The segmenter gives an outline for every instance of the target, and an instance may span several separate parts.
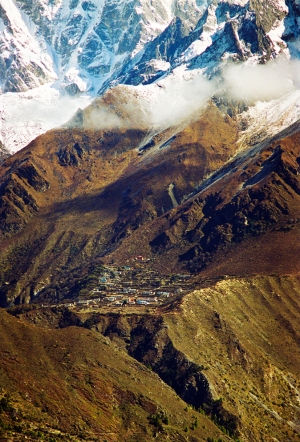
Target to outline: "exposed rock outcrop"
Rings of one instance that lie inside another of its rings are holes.
[[[22,230],[28,223],[31,217],[38,212],[38,206],[34,192],[42,193],[49,189],[49,183],[43,176],[43,172],[39,171],[38,168],[30,159],[26,158],[21,164],[14,165],[13,170],[11,170],[4,176],[4,180],[0,187],[0,215],[1,229],[5,236],[14,234]],[[5,161],[2,167],[6,167]]]

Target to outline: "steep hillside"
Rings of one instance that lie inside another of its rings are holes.
[[[96,332],[76,327],[72,327],[61,330],[52,330],[42,329],[19,320],[1,310],[0,317],[1,354],[0,381],[1,388],[0,399],[1,414],[0,427],[0,436],[2,440],[20,441],[24,440],[69,441],[106,441],[110,442],[150,440],[167,441],[201,441],[210,439],[228,441],[230,440],[206,417],[188,407],[157,375],[125,353],[120,347]]]
[[[69,334],[90,346],[93,350],[102,345],[104,335],[112,341],[105,358],[113,358],[108,364],[111,368],[114,358],[114,351],[119,361],[117,370],[110,373],[100,372],[106,382],[115,377],[122,369],[126,352],[147,367],[138,378],[139,384],[144,389],[143,394],[152,398],[154,393],[153,371],[182,398],[186,403],[212,418],[224,433],[218,440],[227,441],[226,434],[234,440],[270,442],[276,440],[291,442],[299,440],[299,347],[300,331],[298,318],[299,310],[299,277],[275,277],[257,276],[245,278],[226,278],[187,295],[180,301],[150,313],[132,313],[125,308],[110,314],[98,311],[57,308],[20,307],[10,310],[21,321],[18,327],[26,327],[44,336],[45,330],[38,332],[36,327],[47,328],[47,339],[65,339],[64,348],[60,349],[59,340],[52,358],[64,353],[64,369],[77,363],[81,350],[75,350],[69,340]],[[170,410],[170,406],[181,406],[179,399],[168,404],[168,397],[158,395],[157,399],[165,400],[164,405],[167,414],[180,426],[187,415],[179,413],[176,417]],[[97,368],[93,364],[95,353],[92,349],[87,357],[91,367],[93,385],[84,388],[93,388],[95,406],[98,398]],[[184,440],[192,441],[201,440],[192,425],[186,431]],[[126,367],[126,374],[130,372],[130,383],[136,370],[143,366],[139,364],[133,369],[129,358],[130,365]],[[199,421],[199,428],[211,428]],[[67,382],[71,382],[74,370],[69,375]],[[101,355],[101,368],[105,368],[104,361]],[[81,327],[87,328],[92,331],[87,334]],[[79,388],[80,377],[73,388]],[[14,321],[10,319],[10,326],[15,328]],[[63,331],[53,330],[58,327],[64,327]],[[42,361],[46,350],[42,351]],[[123,380],[121,373],[118,382]]]
[[[299,277],[256,277],[224,280],[211,287],[194,293],[186,297],[178,311],[171,314],[168,328],[170,335],[177,348],[198,364],[202,364],[206,369],[204,373],[214,388],[215,396],[223,398],[223,406],[242,420],[245,440],[258,441],[285,440],[296,441],[299,436],[299,411],[298,407],[299,399],[298,381],[299,377],[299,325],[298,321],[299,309]]]
[[[11,302],[27,302],[43,289],[52,292],[53,299],[60,299],[73,292],[71,286],[66,287],[67,294],[56,285],[61,281],[63,285],[73,269],[85,269],[88,264],[108,254],[120,244],[121,239],[180,204],[201,182],[204,176],[216,170],[233,155],[237,136],[235,124],[230,118],[224,118],[213,105],[205,116],[178,133],[167,131],[156,135],[149,141],[148,133],[140,129],[123,129],[112,131],[86,131],[78,129],[63,129],[48,133],[34,141],[26,148],[4,162],[1,167],[1,234],[2,238],[1,261],[1,302],[3,306]]]
[[[148,232],[138,232],[123,243],[114,256],[117,261],[117,256],[130,257],[128,243],[133,248],[143,240],[145,256],[156,257],[158,263],[162,263],[171,271],[177,261],[193,272],[203,271],[212,274],[240,274],[299,273],[299,250],[297,244],[299,209],[299,133],[297,124],[271,142],[259,144],[242,152],[201,183],[189,200],[176,209],[163,216],[156,222],[152,223]],[[212,266],[204,270],[212,259]],[[285,136],[288,132],[294,134]]]
[[[102,130],[62,129],[48,133],[30,144],[27,148],[2,163],[1,170],[1,233],[2,237],[1,262],[1,304],[28,302],[40,296],[57,301],[78,296],[80,289],[77,282],[88,275],[92,266],[103,261],[122,265],[142,253],[152,263],[147,266],[167,274],[183,270],[192,272],[200,278],[207,276],[261,274],[297,274],[299,270],[299,256],[297,243],[299,212],[299,130],[297,122],[273,139],[244,148],[239,143],[236,122],[212,105],[203,116],[182,130],[174,127],[160,132],[148,133],[147,126],[136,128],[132,119],[132,127],[108,131]]]

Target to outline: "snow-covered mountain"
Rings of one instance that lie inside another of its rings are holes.
[[[56,76],[58,85],[72,94],[85,90],[98,89],[105,79],[109,78],[116,69],[135,54],[140,52],[145,44],[161,34],[175,17],[180,17],[187,28],[193,28],[202,12],[196,4],[196,0],[156,1],[137,0],[127,1],[102,0],[98,2],[73,0],[62,0],[54,2],[50,0],[2,0],[0,9],[1,27],[1,63],[3,67],[0,76],[3,91],[23,91],[45,82]],[[24,75],[27,69],[28,75]]]
[[[232,62],[239,63],[244,62],[250,65],[261,64],[281,56],[287,59],[299,57],[300,46],[299,39],[300,1],[296,0],[249,1],[245,0],[103,0],[95,2],[88,0],[0,0],[0,84],[3,94],[1,98],[1,141],[12,150],[17,150],[37,135],[68,120],[78,107],[83,107],[97,94],[102,94],[108,89],[119,84],[135,85],[149,85],[171,75],[174,79],[194,78],[200,73],[210,79],[219,79],[225,67]],[[13,112],[16,105],[18,112]]]
[[[135,54],[141,51],[146,43],[161,33],[177,15],[190,27],[193,27],[203,12],[203,5],[197,6],[195,0],[183,1],[118,1],[104,0],[99,2],[64,0],[54,2],[50,0],[0,0],[0,86],[3,94],[0,99],[1,120],[0,125],[1,135],[0,140],[12,151],[18,150],[38,135],[67,121],[78,107],[83,107],[91,101],[88,97],[94,96],[105,80],[109,80],[116,70]],[[38,88],[45,83],[49,86]]]

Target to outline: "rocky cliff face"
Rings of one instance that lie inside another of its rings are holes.
[[[151,2],[140,0],[117,2],[109,0],[97,4],[89,1],[62,0],[57,2],[34,0],[6,0],[1,4],[0,17],[0,85],[2,92],[12,92],[29,91],[47,83],[49,90],[42,87],[33,93],[19,94],[17,124],[11,110],[15,105],[14,97],[7,95],[1,107],[1,141],[14,151],[23,147],[36,136],[65,122],[71,115],[70,110],[85,106],[90,98],[118,84],[139,85],[148,85],[164,78],[176,77],[184,82],[200,73],[210,79],[215,79],[215,86],[218,92],[224,66],[246,62],[248,66],[263,64],[280,56],[299,58],[298,30],[299,8],[297,2],[287,1],[258,2],[234,1],[160,1]],[[63,107],[59,99],[56,107],[65,108],[67,112],[48,112],[49,103],[55,110],[53,92],[63,95],[66,102]],[[231,104],[231,113],[244,111],[246,105],[237,101]],[[230,100],[222,89],[222,99],[227,107]],[[284,68],[279,77],[286,74]],[[257,97],[249,104],[255,104]],[[37,103],[33,107],[31,101]]]
[[[19,91],[29,89],[52,79],[55,74],[59,77],[59,85],[72,95],[93,87],[96,83],[101,84],[105,78],[109,77],[111,72],[126,59],[142,49],[145,43],[153,39],[178,15],[186,22],[186,26],[193,26],[201,13],[194,0],[185,2],[183,7],[180,1],[166,2],[156,1],[153,5],[143,1],[116,2],[108,0],[97,4],[90,1],[74,1],[64,0],[54,4],[50,1],[44,2],[37,0],[21,0],[15,3],[7,0],[1,8],[2,33],[1,38],[3,53],[1,59],[3,68],[0,76],[4,91]]]
[[[37,30],[26,25],[26,21],[13,1],[4,1],[0,6],[0,27],[1,31],[0,36],[1,55],[0,60],[0,85],[3,92],[18,92],[33,88],[52,80],[56,77],[53,67],[53,61],[47,53],[47,49],[46,42],[42,35],[36,36]]]
[[[275,57],[280,53],[289,53],[288,46],[282,37],[281,23],[285,18],[288,22],[295,13],[294,9],[290,9],[282,2],[276,2],[268,3],[265,8],[261,2],[231,2],[222,1],[210,3],[194,28],[190,29],[188,24],[178,16],[171,22],[167,29],[146,45],[142,54],[138,54],[118,71],[113,74],[113,81],[109,80],[103,86],[100,91],[117,82],[132,84],[148,84],[163,76],[183,64],[189,69],[201,69],[210,76],[216,74],[221,66],[229,61],[244,61],[250,58],[263,62]]]
[[[183,64],[189,69],[204,68],[211,76],[218,66],[228,60],[244,60],[249,59],[265,61],[282,53],[297,54],[298,29],[296,25],[300,11],[296,2],[288,1],[256,2],[234,1],[203,2],[194,0],[169,2],[157,1],[150,3],[141,0],[118,2],[107,0],[98,4],[91,1],[63,0],[56,3],[37,0],[19,0],[14,3],[10,0],[6,0],[1,6],[0,15],[2,29],[0,37],[1,47],[0,79],[3,91],[19,91],[33,88],[58,76],[58,84],[72,95],[92,88],[103,91],[112,84],[120,83],[135,84],[148,84]]]

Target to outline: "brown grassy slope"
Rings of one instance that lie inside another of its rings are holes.
[[[19,301],[28,300],[41,287],[57,282],[65,277],[62,273],[88,262],[107,253],[112,246],[117,247],[119,240],[174,206],[168,190],[172,185],[175,199],[179,202],[199,184],[204,176],[222,165],[235,151],[236,129],[231,119],[224,119],[216,107],[210,107],[206,115],[179,133],[169,141],[168,147],[160,147],[170,134],[165,133],[155,140],[151,149],[140,155],[138,149],[143,143],[146,133],[140,130],[92,131],[62,129],[50,132],[38,138],[27,147],[3,163],[1,168],[0,209],[1,244],[1,261],[2,306],[15,299]]]
[[[299,177],[300,131],[271,143],[260,150],[255,147],[250,155],[242,155],[221,169],[216,176],[212,176],[200,192],[184,204],[158,219],[145,229],[138,232],[121,245],[114,257],[129,257],[132,250],[134,254],[142,242],[145,256],[152,256],[156,258],[157,267],[169,272],[178,270],[184,266],[200,275],[215,276],[225,274],[237,275],[258,274],[279,274],[298,273],[300,268],[298,240],[300,212],[300,181]]]
[[[299,277],[261,277],[226,279],[208,288],[197,291],[186,296],[178,310],[166,315],[165,320],[168,325],[168,331],[174,345],[193,361],[206,367],[204,373],[208,378],[216,396],[223,398],[223,405],[242,420],[242,432],[246,440],[255,442],[260,441],[268,442],[274,440],[295,441],[299,440],[299,377],[300,359],[299,346],[300,338],[299,315],[300,304],[299,293],[300,289]]]
[[[209,405],[210,395],[215,399],[222,399],[223,409],[228,410],[238,421],[239,439],[249,442],[270,442],[275,440],[298,441],[300,432],[299,421],[300,416],[298,407],[300,390],[299,379],[300,355],[299,350],[300,334],[299,317],[300,301],[299,297],[300,287],[299,276],[271,277],[267,275],[244,278],[225,278],[217,283],[187,295],[178,303],[161,309],[152,314],[132,313],[124,309],[119,313],[73,313],[73,324],[79,319],[96,332],[107,336],[119,347],[125,349],[138,360],[151,367],[189,402],[195,404]],[[20,320],[51,327],[63,322],[59,316],[59,310],[34,309],[20,315]],[[66,315],[61,308],[60,315]],[[228,419],[225,425],[230,428]],[[196,362],[196,372],[193,367]]]
[[[154,440],[191,441],[203,441],[209,436],[217,438],[222,434],[208,419],[190,409],[185,410],[186,404],[151,371],[127,355],[116,345],[96,332],[76,327],[70,327],[63,330],[45,330],[23,322],[0,310],[1,361],[0,368],[0,383],[2,390],[11,394],[11,403],[14,408],[13,413],[2,413],[1,419],[12,426],[12,430],[6,430],[6,440],[18,440],[19,435],[27,435],[29,440],[41,440],[38,431],[48,440],[53,432],[62,433],[67,441],[69,435],[74,436],[74,440],[106,440],[110,442],[124,441],[147,441]],[[162,424],[161,428],[149,422],[149,417],[158,411],[164,411],[168,417],[168,423]],[[190,426],[195,419],[196,416],[199,424],[188,437],[183,429]],[[7,438],[12,434],[12,439]]]

